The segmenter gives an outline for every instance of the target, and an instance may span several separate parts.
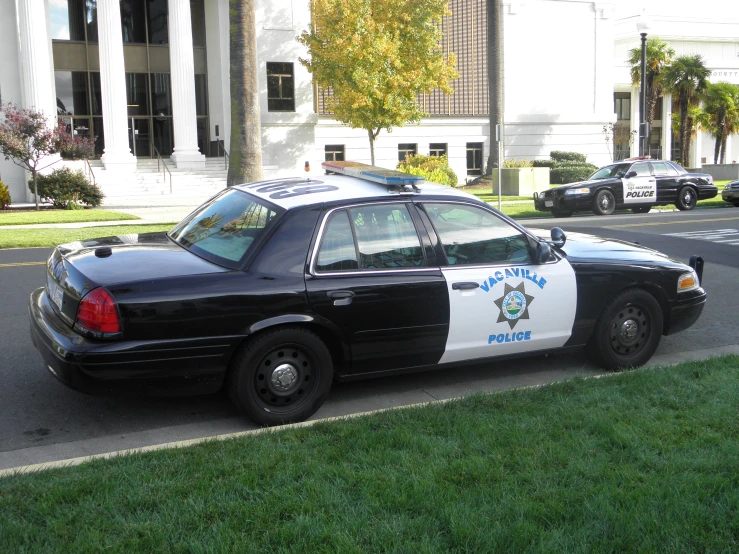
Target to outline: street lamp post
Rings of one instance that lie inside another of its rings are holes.
[[[639,156],[648,154],[648,138],[649,132],[646,114],[646,50],[647,36],[649,28],[646,18],[642,14],[637,23],[637,28],[641,36],[641,63],[640,86],[639,109],[640,124],[639,135]]]

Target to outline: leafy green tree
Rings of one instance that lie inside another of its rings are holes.
[[[259,92],[257,78],[257,60],[255,18],[255,0],[230,0],[230,72],[231,118],[230,156],[227,180],[227,185],[232,186],[247,182],[262,180],[262,163],[261,130],[259,102]]]
[[[665,42],[655,36],[647,39],[646,47],[645,88],[646,103],[645,110],[645,120],[648,124],[649,134],[651,134],[651,127],[654,116],[654,110],[658,100],[663,95],[663,87],[661,81],[661,75],[665,68],[670,65],[675,54],[674,49],[670,48]],[[627,62],[631,67],[631,75],[632,85],[639,86],[641,78],[641,47],[630,49]],[[647,136],[647,144],[649,144],[649,137]]]
[[[452,93],[451,81],[457,78],[455,57],[451,54],[446,58],[441,47],[441,20],[448,12],[448,0],[315,0],[312,5],[312,30],[303,32],[297,40],[307,47],[310,57],[299,61],[313,74],[316,84],[333,92],[326,102],[335,119],[352,127],[366,130],[369,139],[372,163],[375,159],[374,143],[381,130],[419,121],[423,114],[416,96],[439,87],[446,94]]]
[[[705,65],[702,56],[698,54],[678,56],[670,66],[663,71],[661,79],[664,90],[676,96],[678,100],[680,119],[680,127],[679,132],[681,151],[680,161],[686,166],[689,155],[691,136],[691,130],[687,123],[689,107],[698,105],[701,96],[707,88],[710,71]]]
[[[707,116],[709,133],[715,138],[714,157],[714,163],[725,163],[727,138],[731,135],[739,132],[739,86],[724,82],[709,84],[704,95],[704,105],[703,110]]]

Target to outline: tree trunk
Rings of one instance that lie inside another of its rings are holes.
[[[721,129],[719,128],[715,139],[714,154],[714,164],[718,164],[721,154],[722,136]]]
[[[728,135],[725,131],[722,135],[720,161],[721,165],[726,163],[726,152]]]
[[[688,99],[681,95],[680,100],[680,131],[681,153],[681,161],[683,166],[687,167],[688,163],[690,140],[690,135],[691,131],[688,127]]]
[[[227,185],[232,186],[247,182],[258,181],[263,178],[262,165],[261,131],[259,101],[259,93],[257,77],[257,58],[255,20],[255,0],[230,0],[230,82],[231,104],[231,128],[230,153]]]
[[[503,82],[502,59],[502,25],[501,0],[487,0],[487,45],[488,53],[487,60],[489,99],[490,152],[487,167],[487,173],[491,173],[502,162],[499,158],[499,149],[496,143],[496,125],[503,124]]]
[[[370,146],[371,160],[371,165],[375,166],[375,155],[374,146],[375,136],[373,132],[373,130],[367,129]]]
[[[34,170],[32,170],[32,174],[34,189],[35,205],[35,209],[38,210],[40,209],[39,202],[38,192],[37,187],[37,172]]]

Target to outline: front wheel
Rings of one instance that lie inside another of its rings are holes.
[[[660,305],[652,295],[642,289],[630,289],[621,293],[612,300],[603,311],[596,324],[593,335],[587,345],[587,352],[591,360],[602,367],[613,370],[641,366],[651,358],[659,345],[663,328],[663,315]]]
[[[640,207],[636,207],[632,208],[632,212],[636,214],[642,214],[647,213],[651,210],[651,206],[642,206]]]
[[[304,421],[318,410],[327,396],[332,383],[333,373],[332,358],[327,348],[320,338],[312,332],[297,326],[267,331],[248,340],[234,356],[229,369],[227,386],[230,399],[239,410],[256,422],[263,425],[276,425]]]
[[[613,193],[608,190],[600,190],[595,196],[593,203],[593,212],[597,215],[609,215],[613,213],[615,209],[616,203]]]
[[[692,187],[688,186],[681,189],[678,193],[678,198],[676,204],[677,209],[683,211],[688,211],[694,209],[697,203],[697,193]]]

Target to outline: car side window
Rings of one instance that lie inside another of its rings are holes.
[[[676,176],[677,172],[670,166],[664,162],[651,162],[653,169],[655,175],[663,175]]]
[[[331,271],[354,270],[359,268],[358,259],[348,214],[343,209],[332,214],[326,226],[318,254],[316,265],[317,271]]]
[[[447,203],[427,203],[424,207],[438,235],[447,258],[448,265],[469,265],[531,262],[528,238],[517,229],[488,211],[472,206]]]
[[[636,171],[637,177],[644,176],[651,176],[651,171],[648,163],[637,163],[632,166],[631,171]]]
[[[349,210],[356,237],[361,269],[386,269],[422,267],[426,265],[424,255],[415,225],[405,204],[385,204],[354,207]]]

